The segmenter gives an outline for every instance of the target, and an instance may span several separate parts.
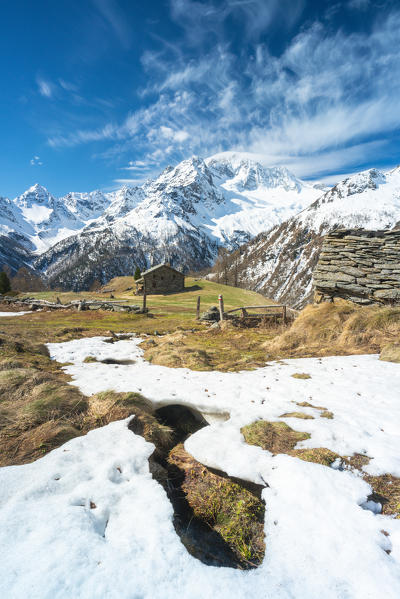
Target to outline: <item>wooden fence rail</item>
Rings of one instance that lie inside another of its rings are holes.
[[[261,318],[267,316],[281,316],[285,324],[287,321],[287,309],[286,305],[280,304],[270,304],[268,305],[248,306],[244,306],[226,311],[225,314],[232,314],[240,311],[242,315],[242,318]],[[266,312],[258,313],[249,313],[248,310],[266,310]]]

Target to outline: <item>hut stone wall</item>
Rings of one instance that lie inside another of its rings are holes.
[[[146,284],[146,292],[149,294],[181,292],[184,288],[184,274],[177,271],[165,265],[162,265],[143,274],[143,278]]]
[[[358,230],[336,230],[327,235],[324,240],[318,263],[313,274],[313,283],[316,302],[330,300],[336,297],[350,300],[359,304],[385,303],[392,304],[400,304],[400,230],[380,231]]]

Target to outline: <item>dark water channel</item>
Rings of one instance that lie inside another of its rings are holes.
[[[170,452],[176,445],[184,442],[188,437],[208,424],[200,412],[182,405],[175,404],[161,407],[154,411],[154,416],[160,424],[170,427],[173,431],[173,438],[169,446],[156,446],[155,450],[149,459],[150,470],[154,479],[160,483],[165,490],[174,510],[173,524],[178,535],[189,553],[207,565],[246,569],[254,566],[244,565],[217,531],[210,527],[208,523],[195,516],[182,488],[185,477],[185,472],[167,460]],[[226,474],[209,468],[208,470],[219,476],[225,477],[242,486],[261,499],[262,487],[242,480],[229,478]],[[133,418],[128,427],[136,434],[143,434],[143,427],[137,418]]]

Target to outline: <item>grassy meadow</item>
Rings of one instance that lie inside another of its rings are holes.
[[[226,321],[216,329],[196,320],[197,297],[201,296],[201,311],[218,304],[218,294],[223,293],[226,309],[248,305],[272,304],[260,294],[204,280],[187,278],[185,291],[177,294],[148,296],[149,315],[103,311],[45,310],[14,317],[0,318],[0,465],[15,464],[33,460],[69,439],[110,421],[126,417],[131,413],[136,400],[128,395],[110,392],[87,398],[68,384],[70,379],[62,370],[62,365],[50,360],[45,344],[90,336],[132,332],[144,335],[144,357],[152,363],[172,367],[186,367],[195,370],[236,371],[261,367],[269,360],[284,358],[382,352],[382,358],[400,362],[400,308],[384,306],[361,307],[342,300],[329,304],[307,306],[291,324],[266,324],[255,328],[237,327]],[[143,301],[128,288],[134,287],[133,277],[117,277],[99,292],[65,293],[51,291],[28,294],[37,298],[67,302],[73,299],[109,299],[112,292],[114,299],[133,304]],[[0,311],[16,311],[14,306],[0,305]]]

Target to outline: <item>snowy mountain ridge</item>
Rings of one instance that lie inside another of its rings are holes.
[[[14,199],[0,198],[1,213],[0,222],[0,232],[6,234],[13,232],[26,238],[26,244],[33,245],[35,253],[40,254],[56,243],[82,230],[87,226],[98,229],[119,218],[135,219],[136,215],[128,216],[131,211],[139,207],[138,214],[142,232],[144,228],[151,230],[151,220],[158,217],[160,211],[168,218],[178,216],[187,220],[188,215],[198,216],[193,226],[207,226],[212,234],[222,242],[232,237],[237,224],[250,237],[304,207],[320,195],[320,191],[294,177],[288,170],[281,167],[269,169],[256,162],[246,159],[238,160],[238,153],[223,158],[211,157],[204,161],[196,156],[182,162],[175,167],[167,167],[155,181],[149,181],[139,188],[125,186],[114,192],[104,193],[98,190],[87,193],[71,192],[57,199],[43,186],[36,184]],[[241,214],[250,210],[255,213],[256,221]],[[277,198],[277,190],[286,192],[290,197]],[[218,226],[218,220],[228,217],[226,226]]]
[[[148,181],[140,187],[124,187],[114,192],[69,193],[62,198],[55,198],[43,187],[36,185],[14,200],[0,197],[0,261],[13,267],[27,261],[53,285],[77,290],[87,288],[96,280],[103,283],[114,276],[130,273],[137,264],[142,270],[154,263],[168,261],[174,266],[190,270],[197,270],[212,265],[221,245],[231,250],[241,246],[242,279],[246,285],[261,291],[270,297],[301,306],[311,293],[311,271],[318,257],[322,236],[331,229],[339,227],[391,228],[400,220],[400,168],[385,173],[372,168],[347,178],[328,190],[300,180],[282,166],[265,167],[249,154],[227,152],[204,159],[193,157],[163,171],[156,179]]]
[[[47,276],[53,276],[65,267],[63,253],[68,255],[69,264],[75,260],[81,263],[86,250],[90,246],[90,261],[105,260],[103,273],[99,264],[96,276],[102,280],[116,270],[120,275],[130,271],[132,263],[144,268],[156,260],[165,260],[188,269],[196,269],[211,265],[221,244],[232,249],[295,214],[320,196],[321,190],[301,181],[283,167],[266,168],[245,154],[226,153],[204,159],[195,156],[172,167],[168,167],[154,180],[147,181],[142,187],[124,187],[114,192],[70,193],[57,199],[38,183],[13,200],[1,199],[0,234],[16,240],[34,256],[33,265]],[[92,277],[88,272],[74,284],[86,286]],[[108,251],[98,248],[109,243]],[[94,238],[98,254],[93,246]],[[107,267],[109,260],[114,266]]]
[[[312,290],[311,286],[312,270],[317,262],[323,238],[330,230],[340,228],[391,229],[400,221],[400,168],[396,167],[387,173],[374,169],[363,171],[343,180],[298,214],[253,239],[241,249],[241,254],[239,259],[241,280],[250,288],[266,294],[270,297],[300,308],[311,298]]]

